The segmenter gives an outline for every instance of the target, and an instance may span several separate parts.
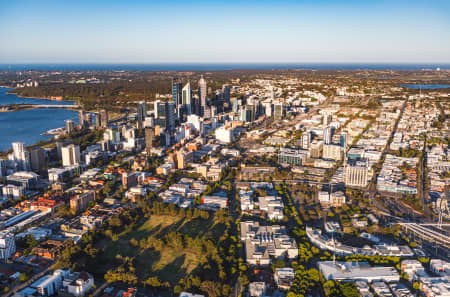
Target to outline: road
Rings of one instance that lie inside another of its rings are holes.
[[[51,266],[52,268],[52,264],[45,269],[37,274],[33,275],[29,280],[16,286],[8,292],[2,295],[3,297],[7,297],[11,296],[27,287],[40,278],[45,275],[52,271]]]

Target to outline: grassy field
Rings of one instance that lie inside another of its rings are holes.
[[[206,221],[199,219],[191,219],[161,215],[153,215],[134,230],[120,234],[117,241],[105,240],[101,241],[96,244],[96,248],[105,248],[99,260],[98,271],[99,274],[112,268],[111,263],[108,259],[113,259],[118,255],[132,257],[135,259],[136,272],[140,281],[149,277],[156,276],[163,282],[169,281],[173,286],[181,278],[195,270],[204,259],[186,249],[180,251],[176,251],[170,247],[166,246],[160,250],[150,249],[146,250],[142,250],[138,247],[134,247],[129,241],[133,238],[138,241],[151,235],[157,238],[161,238],[170,232],[176,231],[194,238],[200,238],[205,236],[215,241],[222,235],[225,229],[225,225],[215,223],[213,217]]]

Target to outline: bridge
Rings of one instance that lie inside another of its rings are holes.
[[[40,108],[78,108],[81,106],[77,105],[54,105],[36,104],[27,104],[29,105],[25,105],[25,107]]]

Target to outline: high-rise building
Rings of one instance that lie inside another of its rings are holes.
[[[346,132],[342,132],[340,135],[340,145],[345,151],[347,147],[347,134]]]
[[[45,168],[46,163],[45,160],[45,154],[44,149],[43,149],[39,147],[38,148],[34,148],[30,150],[31,170],[35,171],[36,172],[43,172],[43,171]]]
[[[231,86],[226,84],[227,85],[223,85],[222,90],[223,97],[223,101],[226,103],[230,103],[230,98]]]
[[[207,104],[206,100],[207,96],[207,85],[206,81],[203,77],[203,75],[202,75],[198,83],[198,96],[200,101],[200,105],[202,110],[202,114]]]
[[[182,84],[180,79],[173,79],[172,82],[172,97],[174,105],[175,106],[181,105],[182,103]]]
[[[79,125],[81,128],[81,129],[85,128],[85,114],[83,110],[80,110],[79,113]]]
[[[325,128],[323,134],[324,132],[324,143],[327,144],[331,144],[332,142],[332,138],[333,134],[332,127],[329,126]]]
[[[107,128],[108,124],[108,114],[106,110],[101,110],[100,113],[100,126],[103,128]]]
[[[63,166],[71,166],[80,164],[80,147],[77,145],[72,144],[61,148],[62,158],[62,162]]]
[[[155,113],[157,116],[156,120],[156,124],[163,128],[167,131],[171,132],[175,130],[175,123],[174,106],[173,102],[162,102],[158,100],[158,101],[155,102],[156,113]]]
[[[146,128],[145,129],[145,146],[147,154],[148,155],[150,155],[151,151],[151,150],[153,147],[153,142],[155,134],[153,128],[149,127],[148,127]]]
[[[344,182],[346,186],[361,187],[366,187],[368,183],[368,161],[365,159],[358,160],[347,160],[344,170]]]
[[[67,134],[69,134],[73,133],[74,129],[74,124],[72,120],[66,120],[65,123],[65,130]]]
[[[183,87],[182,92],[182,103],[185,107],[185,108],[187,115],[190,115],[192,112],[192,90],[190,82],[189,82]]]
[[[137,108],[137,127],[138,129],[142,129],[143,127],[143,123],[145,119],[147,111],[146,105],[146,101],[142,101],[138,103]]]
[[[237,113],[239,109],[239,105],[238,102],[239,102],[237,98],[233,98],[232,101],[232,111],[236,113]]]
[[[0,232],[0,259],[4,262],[15,254],[16,251],[15,238],[14,234],[9,232],[10,231],[3,230],[5,231]]]
[[[14,142],[13,144],[12,142],[13,151],[13,155],[14,159],[16,162],[19,170],[26,171],[30,170],[30,157],[29,152],[25,150],[25,148],[24,143],[20,142]]]
[[[275,120],[279,120],[283,119],[285,113],[285,109],[283,103],[276,103],[274,106],[274,118]]]

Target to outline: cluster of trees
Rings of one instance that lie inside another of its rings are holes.
[[[294,265],[295,273],[295,277],[291,287],[287,294],[287,297],[305,296],[314,289],[317,289],[320,284],[320,274],[318,270],[314,268],[307,270],[301,265]]]
[[[332,280],[329,280],[323,284],[323,288],[324,292],[327,297],[356,297],[360,296],[355,284],[352,282],[336,282]]]

